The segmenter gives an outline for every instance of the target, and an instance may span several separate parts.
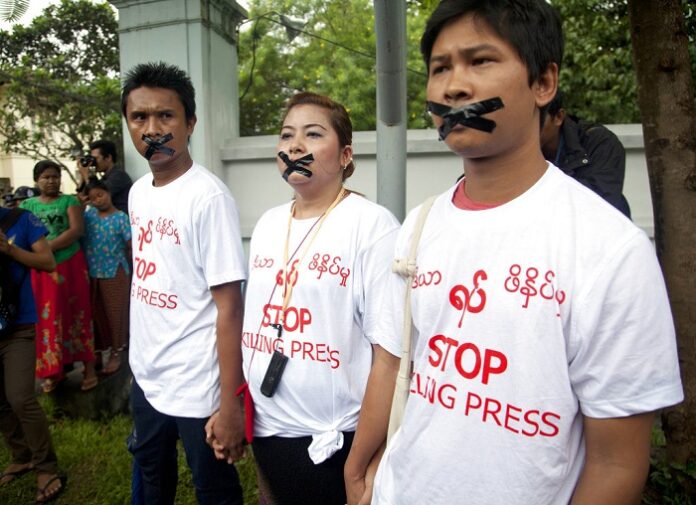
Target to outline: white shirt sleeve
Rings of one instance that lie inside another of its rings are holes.
[[[225,193],[220,193],[211,197],[203,207],[198,217],[199,223],[194,228],[197,234],[196,241],[199,251],[204,276],[209,287],[246,279],[246,272],[244,254],[242,246],[238,211],[233,197]]]
[[[581,293],[573,312],[578,316],[572,327],[568,353],[570,379],[584,415],[596,418],[622,417],[651,411],[678,403],[683,400],[677,357],[675,332],[663,277],[652,244],[642,232],[634,235],[617,249],[604,264],[599,266],[585,293]]]

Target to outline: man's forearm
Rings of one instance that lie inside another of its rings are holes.
[[[218,309],[218,315],[216,325],[218,358],[220,378],[221,396],[220,414],[223,418],[233,412],[237,412],[240,407],[240,401],[234,394],[243,381],[241,347],[241,333],[243,318],[243,304],[239,282],[223,286],[215,287],[211,290]]]
[[[629,468],[609,465],[586,464],[584,468],[574,494],[571,505],[594,505],[600,503],[604,505],[636,505],[640,503],[642,491],[645,483],[649,467],[647,460],[643,465],[639,464],[633,468]]]
[[[346,463],[345,470],[346,479],[351,479],[363,478],[369,464],[386,440],[389,419],[396,378],[399,365],[399,358],[392,355],[377,345],[375,349],[376,357],[369,376],[366,390],[361,409],[359,421],[353,443]]]
[[[600,419],[584,417],[585,446],[586,450],[585,463],[572,500],[572,505],[587,505],[600,503],[610,505],[630,505],[639,503],[649,468],[650,442],[650,435],[654,417],[653,413],[645,413],[621,418],[612,418]]]

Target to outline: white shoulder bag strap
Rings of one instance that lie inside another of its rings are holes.
[[[395,259],[392,266],[392,271],[404,277],[406,282],[403,331],[401,358],[392,404],[389,422],[387,438],[388,442],[401,425],[402,419],[409,393],[412,369],[411,348],[412,319],[411,310],[411,291],[417,265],[416,261],[417,251],[424,223],[437,196],[433,196],[423,202],[415,223],[411,240],[408,259]]]

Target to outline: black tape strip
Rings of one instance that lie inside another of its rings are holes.
[[[500,109],[504,107],[502,100],[498,97],[493,98],[470,104],[458,108],[454,108],[434,102],[427,101],[427,110],[443,119],[443,123],[438,130],[440,140],[444,140],[454,127],[460,124],[464,126],[490,133],[495,129],[496,123],[492,120],[481,117],[483,115]]]
[[[157,139],[154,139],[145,135],[142,135],[142,140],[148,144],[148,148],[144,155],[148,161],[155,153],[159,151],[170,156],[174,154],[175,150],[172,148],[163,145],[172,140],[174,136],[170,133],[169,133]]]
[[[314,161],[313,155],[310,153],[301,158],[293,161],[289,157],[284,151],[279,151],[278,155],[287,167],[282,176],[287,181],[291,173],[296,172],[308,178],[312,176],[312,172],[305,167]]]

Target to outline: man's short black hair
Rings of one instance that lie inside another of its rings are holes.
[[[472,15],[476,18],[485,22],[504,40],[511,44],[527,68],[529,85],[533,84],[547,68],[550,63],[556,63],[560,70],[563,53],[563,36],[560,18],[556,10],[544,0],[442,0],[430,16],[421,40],[421,52],[428,69],[433,46],[440,32],[445,25],[465,15]]]
[[[103,157],[110,156],[114,164],[117,160],[117,153],[116,146],[113,142],[106,140],[99,140],[89,144],[90,151],[98,149]]]
[[[176,92],[184,108],[187,122],[195,117],[195,90],[189,77],[184,71],[177,67],[163,62],[151,62],[137,65],[127,72],[122,88],[121,103],[122,113],[126,117],[126,110],[127,98],[132,90],[142,87],[171,89]]]

